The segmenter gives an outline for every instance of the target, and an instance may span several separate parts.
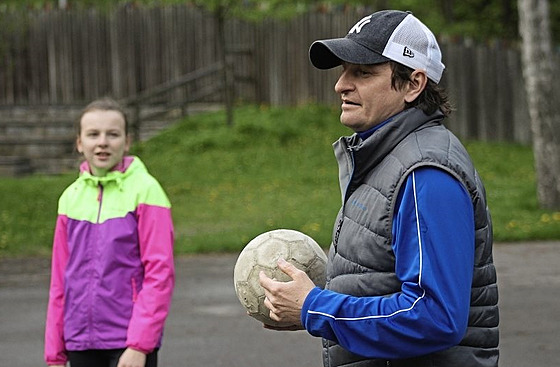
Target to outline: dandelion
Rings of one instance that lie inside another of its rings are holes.
[[[320,232],[321,228],[321,227],[320,223],[312,222],[314,223],[308,223],[303,226],[303,232],[314,233],[316,233]]]
[[[548,214],[542,214],[540,220],[541,222],[545,223],[549,223],[551,220],[551,216]]]
[[[506,227],[509,231],[510,230],[514,229],[518,227],[518,225],[516,221],[511,221],[507,223]]]

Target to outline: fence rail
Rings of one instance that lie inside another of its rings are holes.
[[[142,95],[143,91],[162,85],[176,83],[178,78],[218,62],[217,23],[211,15],[189,5],[176,5],[157,8],[121,7],[109,12],[68,10],[63,11],[0,13],[3,26],[0,32],[0,102],[1,106],[84,104],[100,96],[108,95],[120,100]],[[341,36],[363,15],[353,11],[332,13],[307,13],[290,20],[264,20],[254,23],[229,18],[225,24],[229,59],[236,75],[235,100],[276,105],[303,105],[309,103],[339,103],[333,89],[338,70],[318,71],[309,64],[307,52],[313,40]],[[500,43],[480,45],[441,39],[446,71],[442,82],[448,89],[456,110],[449,121],[449,126],[463,138],[530,142],[529,119],[522,78],[520,54],[516,49]],[[164,95],[169,103],[182,103],[188,96],[215,86],[216,80],[201,78],[182,89]],[[209,93],[205,98],[214,102],[223,96],[217,93]]]
[[[218,62],[201,69],[191,72],[176,79],[143,91],[137,95],[126,98],[120,101],[122,105],[133,109],[132,127],[135,140],[140,140],[140,132],[142,119],[150,119],[158,115],[168,113],[170,110],[179,108],[181,112],[181,116],[186,114],[188,104],[201,101],[210,96],[217,96],[224,87],[220,77],[214,79],[213,83],[193,93],[181,96],[177,102],[177,98],[169,98],[171,93],[180,93],[191,85],[196,83],[205,78],[221,74],[224,70],[224,66],[222,62]],[[153,105],[155,102],[163,106],[163,109],[147,116],[142,116],[141,110],[144,105]]]

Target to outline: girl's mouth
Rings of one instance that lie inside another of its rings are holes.
[[[99,152],[95,154],[98,158],[103,158],[101,159],[108,158],[110,155],[110,153],[106,152]]]

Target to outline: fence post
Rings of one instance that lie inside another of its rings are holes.
[[[140,116],[141,110],[140,102],[136,101],[135,101],[133,106],[132,127],[132,134],[134,142],[139,142],[140,140],[140,132],[141,118]]]
[[[225,27],[225,13],[226,9],[221,5],[215,13],[215,15],[217,22],[219,43],[217,48],[220,60],[222,64],[222,78],[224,98],[226,109],[227,126],[233,126],[233,97],[232,95],[233,83],[226,50]]]

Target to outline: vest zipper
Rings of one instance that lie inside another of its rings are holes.
[[[333,243],[335,251],[337,250],[338,240],[339,242],[339,237],[341,230],[342,225],[344,220],[344,214],[342,210],[342,213],[337,225],[334,238],[334,242]]]
[[[343,195],[343,199],[340,218],[337,224],[336,230],[334,236],[333,242],[335,253],[337,250],[337,246],[339,241],[339,237],[344,220],[344,214],[345,210],[346,202],[349,196],[349,194],[352,184],[352,178],[354,174],[354,170],[355,166],[354,161],[354,150],[350,147],[346,147],[347,153],[349,157],[351,162],[352,172],[345,189]]]

